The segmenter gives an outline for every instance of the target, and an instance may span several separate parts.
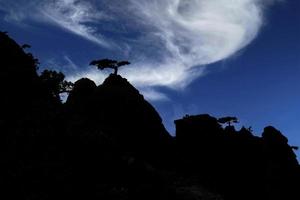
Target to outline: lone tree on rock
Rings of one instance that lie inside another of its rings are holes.
[[[220,118],[219,117],[218,122],[222,124],[226,124],[227,122],[228,126],[231,126],[231,123],[238,123],[238,119],[235,117],[231,117],[229,116],[227,117]]]
[[[118,68],[122,66],[128,65],[131,63],[127,61],[119,61],[107,59],[102,59],[100,60],[93,60],[90,64],[90,65],[94,65],[95,66],[99,69],[102,70],[106,68],[109,68],[114,69],[114,74],[117,75],[118,69]]]

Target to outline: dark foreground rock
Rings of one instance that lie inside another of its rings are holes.
[[[299,184],[299,166],[292,148],[288,143],[288,139],[273,127],[266,127],[261,137],[254,136],[250,130],[243,128],[237,132],[231,124],[224,128],[217,119],[208,115],[188,116],[176,121],[176,138],[171,137],[164,127],[158,113],[126,79],[118,75],[112,74],[99,86],[87,78],[80,79],[75,84],[65,104],[58,99],[63,85],[72,86],[63,80],[64,76],[58,72],[47,71],[41,75],[37,74],[38,61],[4,33],[0,32],[0,90],[2,94],[0,100],[0,170],[1,199],[90,199],[119,199],[168,200],[253,199],[297,199]]]

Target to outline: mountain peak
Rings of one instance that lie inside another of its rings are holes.
[[[104,80],[103,85],[110,84],[116,85],[125,84],[130,84],[127,79],[122,77],[123,76],[116,74],[118,75],[111,73],[113,74],[111,74]]]
[[[129,94],[133,94],[137,95],[142,96],[139,92],[127,79],[122,77],[122,76],[114,74],[110,74],[99,87],[108,87],[111,89],[116,89],[121,91],[119,92],[126,92]]]
[[[110,74],[101,85],[95,87],[93,83],[89,80],[83,79],[77,82],[66,103],[71,106],[71,110],[85,110],[86,119],[90,122],[95,130],[100,130],[113,138],[125,149],[130,150],[154,151],[154,148],[159,149],[158,146],[164,146],[170,139],[170,135],[166,130],[158,113],[152,105],[144,99],[144,98],[135,87],[128,82],[127,79],[119,75]],[[88,94],[84,91],[78,90],[82,87],[78,87],[84,83],[87,83],[89,89]],[[75,104],[71,104],[71,102],[78,102]]]

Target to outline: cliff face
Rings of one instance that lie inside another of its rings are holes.
[[[128,81],[124,78],[118,75],[111,74],[103,83],[97,87],[89,80],[81,80],[76,83],[73,91],[67,100],[66,105],[71,112],[78,110],[77,116],[82,123],[81,127],[89,127],[89,129],[98,132],[100,132],[112,141],[116,147],[124,152],[132,152],[140,156],[147,157],[152,160],[159,160],[158,157],[167,154],[172,139],[164,127],[161,119],[158,113]],[[70,131],[80,134],[77,127],[76,130]],[[70,122],[72,128],[72,119]]]
[[[101,124],[104,131],[112,134],[116,134],[118,139],[126,146],[125,149],[136,148],[151,152],[156,151],[160,151],[161,145],[171,139],[168,133],[164,127],[161,118],[157,112],[130,83],[125,79],[118,75],[111,74],[104,82],[104,83],[97,88],[91,104],[92,108],[92,115],[96,117],[97,123]]]

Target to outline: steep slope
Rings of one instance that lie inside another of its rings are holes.
[[[38,194],[29,188],[38,188],[42,193],[45,187],[45,182],[55,179],[58,175],[51,176],[58,164],[62,153],[59,151],[60,141],[57,137],[61,129],[60,108],[61,104],[59,100],[54,98],[51,93],[41,80],[36,71],[38,62],[30,53],[28,53],[4,32],[0,32],[0,89],[1,93],[0,104],[0,154],[1,158],[0,185],[2,193],[0,198],[3,199],[2,195],[8,194],[12,199],[25,198]]]
[[[111,74],[103,83],[96,88],[89,86],[88,89],[85,85],[94,85],[86,80],[82,80],[76,84],[66,103],[70,110],[78,110],[80,107],[84,112],[82,114],[89,125],[90,129],[98,130],[103,132],[116,143],[116,146],[123,151],[133,152],[137,154],[146,154],[149,156],[160,155],[168,149],[171,141],[171,137],[163,126],[162,121],[159,115],[156,111],[131,84],[124,78],[118,75]],[[85,90],[80,90],[80,88],[85,88]],[[89,94],[85,93],[89,91]]]
[[[1,113],[5,118],[12,117],[16,120],[16,116],[21,117],[21,116],[35,113],[42,108],[44,109],[50,106],[50,104],[58,104],[61,103],[52,98],[49,91],[44,86],[38,76],[36,70],[37,70],[38,60],[34,58],[32,54],[26,53],[22,47],[21,47],[4,32],[0,32],[0,54],[1,58],[0,63],[0,90],[2,94],[0,100],[0,105]]]

